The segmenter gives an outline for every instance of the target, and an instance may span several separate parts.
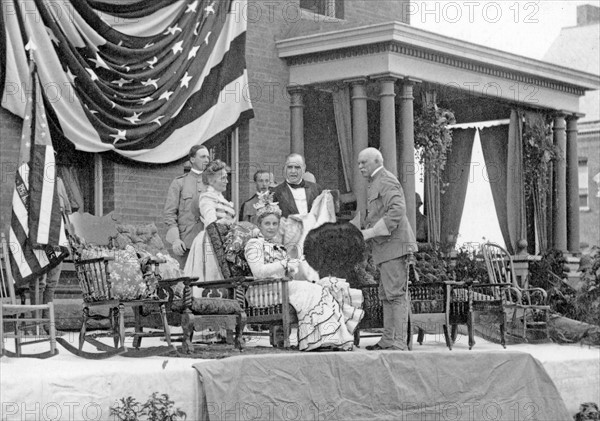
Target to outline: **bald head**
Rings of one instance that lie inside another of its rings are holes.
[[[359,153],[358,159],[358,163],[359,169],[364,178],[370,177],[374,171],[383,165],[383,157],[380,151],[374,148],[370,147],[363,150]]]

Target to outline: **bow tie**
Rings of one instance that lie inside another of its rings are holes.
[[[288,185],[290,187],[294,189],[303,188],[305,187],[305,181],[303,180],[298,184],[290,184],[290,183],[286,181],[286,182]]]

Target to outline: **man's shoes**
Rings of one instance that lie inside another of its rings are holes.
[[[371,345],[364,347],[369,351],[377,351],[382,350],[389,349],[391,348],[384,348],[379,345],[380,344],[374,344],[376,345]]]
[[[397,347],[390,346],[392,347],[383,347],[378,344],[374,344],[376,345],[371,345],[364,347],[369,351],[389,350],[398,351],[403,351],[406,349],[402,349]]]

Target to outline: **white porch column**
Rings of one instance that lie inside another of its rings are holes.
[[[288,87],[288,91],[290,95],[290,133],[291,139],[290,152],[300,154],[304,157],[304,122],[303,115],[304,109],[303,96],[304,88],[299,86],[294,86],[292,87]]]
[[[398,176],[397,159],[396,130],[395,105],[395,83],[397,78],[390,75],[386,75],[374,78],[379,80],[380,88],[380,150],[384,158],[384,167],[395,175]]]
[[[415,175],[416,171],[414,159],[414,124],[413,91],[414,81],[409,79],[404,79],[402,83],[402,89],[400,99],[400,117],[399,115],[400,134],[398,156],[398,178],[404,190],[407,214],[410,223],[415,233],[417,229],[416,224],[415,182]]]
[[[366,184],[366,180],[361,174],[358,168],[358,154],[364,149],[368,147],[368,122],[367,111],[366,78],[360,78],[356,79],[345,81],[350,84],[352,90],[351,94],[352,106],[352,125],[353,147],[353,191],[356,197],[357,203],[357,211],[360,212],[361,218],[365,218],[366,212],[367,191]]]
[[[553,248],[566,252],[567,250],[567,205],[566,182],[566,148],[567,144],[565,131],[566,127],[565,118],[565,114],[561,113],[554,116],[553,133],[554,144],[558,149],[559,155],[553,166],[554,171],[553,196],[553,215],[552,219],[553,233],[553,240],[552,244]]]
[[[579,116],[572,115],[567,118],[566,142],[567,142],[566,156],[567,170],[566,188],[567,196],[567,247],[569,252],[573,254],[578,254],[580,250],[579,246],[580,242],[579,231],[579,170],[577,138],[577,134],[578,130],[577,123]]]

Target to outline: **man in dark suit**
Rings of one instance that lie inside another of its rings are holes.
[[[256,193],[249,199],[242,204],[240,210],[240,221],[248,221],[257,224],[256,214],[256,210],[254,206],[258,201],[258,194],[268,192],[271,183],[272,175],[268,170],[258,170],[254,175],[253,179],[256,186]]]
[[[360,152],[358,159],[359,170],[368,181],[366,214],[362,222],[364,239],[370,242],[374,262],[378,267],[381,275],[379,289],[379,295],[383,305],[384,328],[382,338],[376,345],[367,346],[367,350],[379,350],[384,349],[405,350],[407,346],[406,340],[408,319],[408,279],[407,260],[412,252],[417,250],[415,235],[406,215],[406,206],[403,190],[397,178],[383,167],[383,157],[377,149],[368,148]]]
[[[314,200],[322,191],[321,187],[315,183],[313,183],[302,179],[306,169],[305,161],[302,155],[293,153],[287,156],[284,169],[285,181],[274,188],[274,201],[278,203],[284,217],[295,214],[305,214],[309,213]]]

